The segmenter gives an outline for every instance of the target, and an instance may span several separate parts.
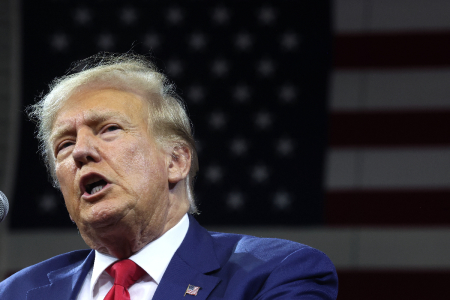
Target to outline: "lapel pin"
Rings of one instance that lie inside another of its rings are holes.
[[[187,294],[196,296],[200,288],[200,287],[189,284],[184,295],[185,296]]]

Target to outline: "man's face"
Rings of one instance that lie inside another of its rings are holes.
[[[148,106],[137,94],[111,89],[89,89],[77,93],[69,98],[57,114],[53,127],[51,140],[55,159],[55,169],[69,214],[75,222],[87,244],[96,250],[102,245],[97,245],[98,235],[118,231],[118,234],[125,234],[148,235],[150,239],[156,238],[163,232],[170,216],[170,208],[168,176],[168,168],[170,157],[156,142],[148,128]]]

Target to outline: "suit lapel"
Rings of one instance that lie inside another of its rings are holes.
[[[221,280],[219,278],[202,274],[191,267],[178,256],[175,254],[159,285],[154,296],[153,300],[162,300],[169,299],[173,300],[178,299],[183,299],[188,300],[193,295],[188,295],[184,296],[189,285],[200,287],[200,288],[196,297],[192,299],[199,300],[204,300]]]
[[[50,283],[48,285],[40,286],[27,292],[27,300],[75,300],[87,274],[92,266],[95,256],[92,250],[91,253],[86,258],[86,259],[77,265],[69,265],[65,267],[48,273],[47,275]]]
[[[190,216],[190,220],[189,229],[184,240],[174,255],[165,272],[157,289],[153,298],[155,300],[164,300],[169,299],[173,300],[180,299],[188,300],[190,298],[197,300],[205,300],[220,281],[221,279],[205,274],[221,268],[215,253],[213,241],[210,235],[204,228],[200,226],[194,218]],[[196,297],[185,293],[189,285],[200,287]]]

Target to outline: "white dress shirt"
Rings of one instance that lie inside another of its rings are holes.
[[[129,258],[146,271],[147,273],[128,289],[132,300],[151,300],[171,259],[183,240],[189,228],[189,219],[187,213],[179,222],[179,223],[169,230],[163,235],[150,243]],[[106,295],[114,284],[114,279],[106,272],[106,268],[118,259],[112,256],[100,253],[95,250],[95,258],[93,266],[86,277],[78,295],[77,300],[103,300]]]

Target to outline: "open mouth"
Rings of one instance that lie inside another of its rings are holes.
[[[103,189],[107,184],[108,183],[104,180],[103,179],[99,180],[90,184],[87,184],[85,187],[86,192],[91,195],[96,193]]]
[[[88,195],[93,195],[99,192],[103,189],[108,185],[108,181],[102,176],[98,174],[92,173],[91,174],[84,176],[81,180],[80,186],[81,194]]]

